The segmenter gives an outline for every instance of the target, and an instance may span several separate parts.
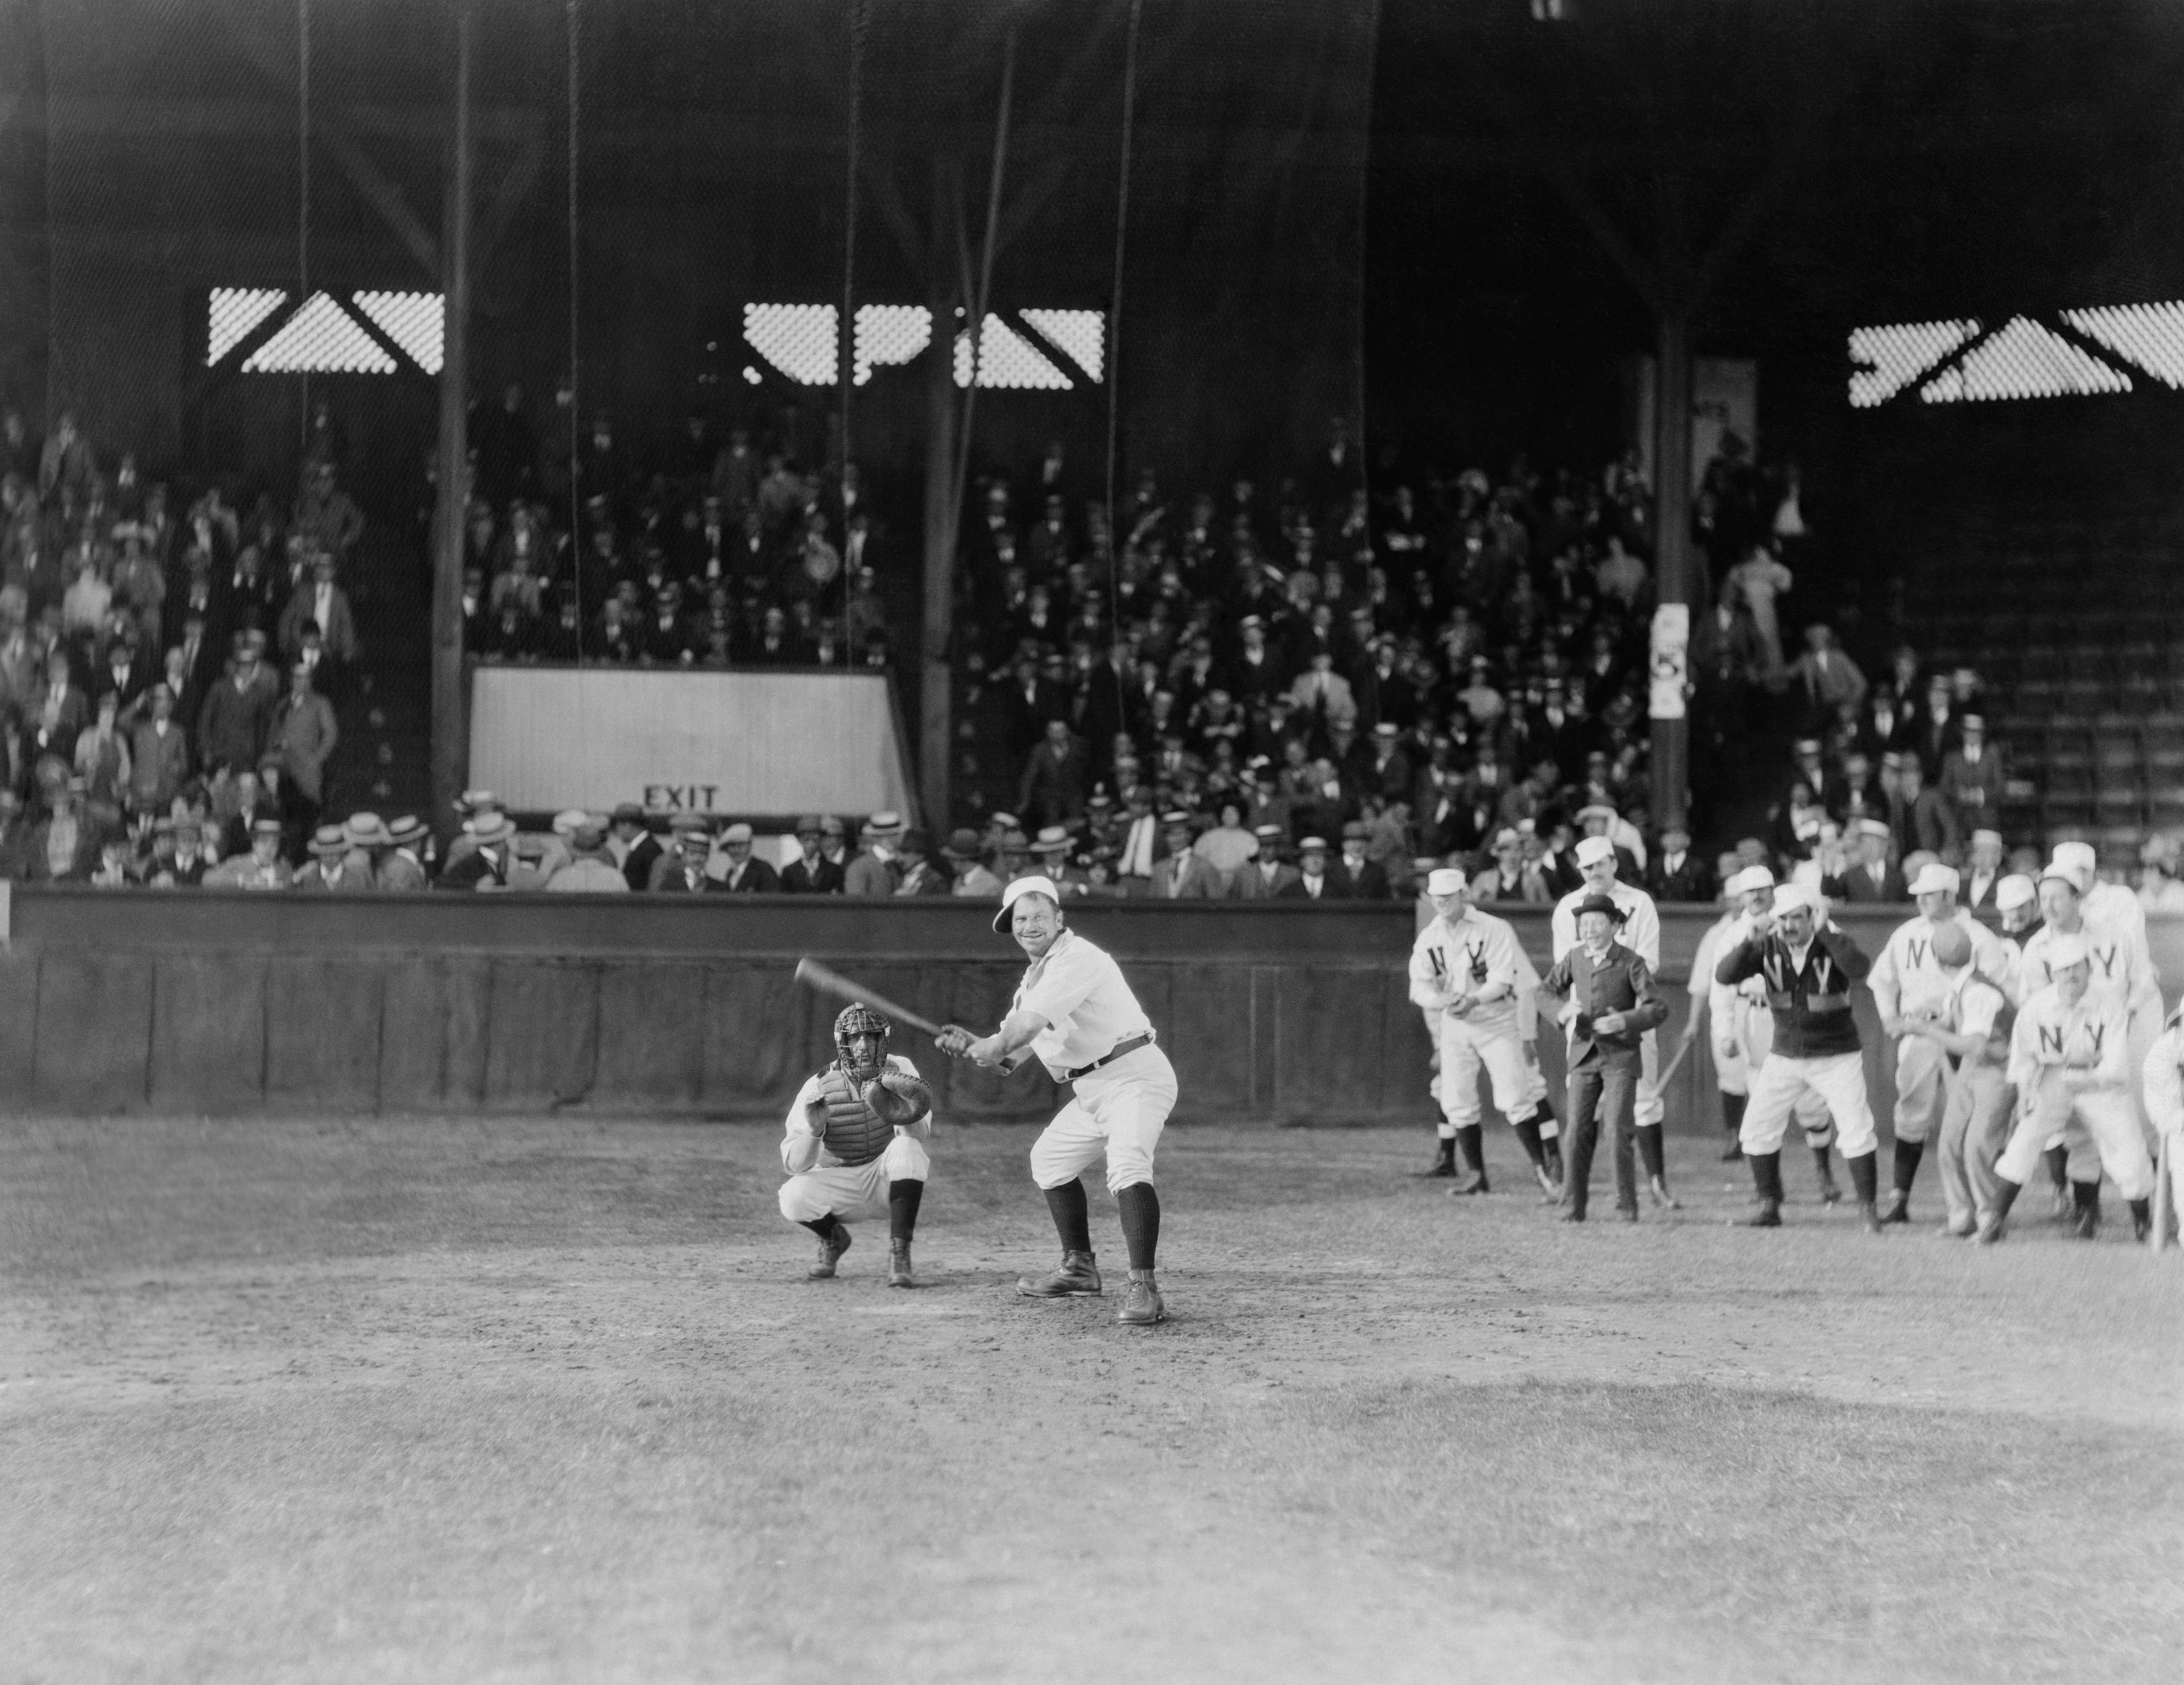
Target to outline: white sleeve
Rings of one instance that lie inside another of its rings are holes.
[[[1904,926],[1889,936],[1865,981],[1874,998],[1877,1011],[1883,1022],[1898,1014],[1902,985],[1899,956],[1899,945]]]
[[[1517,973],[1516,995],[1517,1027],[1520,1041],[1536,1041],[1538,1024],[1537,995],[1540,980],[1539,973],[1518,944],[1516,949]]]
[[[1658,974],[1660,969],[1660,926],[1657,910],[1650,896],[1644,896],[1635,904],[1618,939],[1639,954],[1651,971]]]
[[[1505,991],[1505,997],[1513,999],[1518,986],[1519,952],[1513,929],[1502,920],[1488,926],[1488,940],[1485,948],[1489,973],[1481,988],[1500,985]]]
[[[2166,1135],[2184,1132],[2184,1028],[2173,1024],[2163,1031],[2150,1049],[2142,1066],[2143,1092],[2147,1112],[2157,1131]]]
[[[1967,920],[1967,928],[1972,940],[1975,968],[1997,986],[2012,1006],[2016,1004],[2017,973],[2014,960],[2014,946],[1975,919]]]
[[[785,1120],[781,1156],[785,1172],[797,1175],[812,1169],[818,1160],[822,1143],[822,1135],[812,1132],[805,1108],[819,1096],[819,1077],[815,1074],[801,1085]]]
[[[1695,951],[1686,988],[1696,1012],[1701,1004],[1711,1004],[1715,962],[1715,950],[1724,927],[1718,923],[1703,933]]]
[[[1551,917],[1551,962],[1558,962],[1576,943],[1575,918],[1570,901],[1567,898],[1557,902]]]

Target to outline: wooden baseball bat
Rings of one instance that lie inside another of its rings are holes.
[[[2165,1132],[2160,1135],[2156,1170],[2157,1181],[2153,1206],[2153,1222],[2150,1240],[2151,1248],[2157,1253],[2165,1250],[2171,1214],[2172,1189],[2171,1178],[2171,1156],[2174,1136]]]
[[[942,1034],[942,1026],[870,990],[850,981],[825,965],[808,957],[800,958],[794,971],[795,980],[821,993],[847,1002],[865,1004],[891,1019],[935,1037]]]

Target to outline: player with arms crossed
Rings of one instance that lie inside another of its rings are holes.
[[[1129,1286],[1117,1320],[1127,1325],[1150,1325],[1165,1320],[1165,1306],[1155,1278],[1161,1208],[1152,1180],[1155,1149],[1178,1095],[1178,1080],[1145,1014],[1112,957],[1066,926],[1054,880],[1034,874],[1010,883],[993,924],[996,932],[1011,934],[1031,962],[999,1029],[983,1038],[951,1024],[935,1041],[943,1052],[989,1068],[1014,1068],[1029,1057],[1038,1057],[1056,1081],[1072,1083],[1076,1093],[1041,1133],[1029,1156],[1034,1180],[1045,1192],[1064,1252],[1059,1269],[1019,1280],[1021,1295],[1045,1298],[1100,1296],[1103,1289],[1090,1240],[1089,1208],[1081,1174],[1105,1154],[1107,1184],[1117,1198],[1129,1261]]]
[[[833,1029],[838,1059],[805,1082],[788,1114],[781,1157],[789,1177],[778,1193],[782,1214],[819,1236],[819,1257],[808,1273],[811,1280],[832,1279],[852,1241],[844,1219],[887,1214],[890,1225],[889,1286],[914,1287],[910,1246],[930,1163],[922,1141],[931,1132],[930,1091],[909,1059],[885,1051],[891,1027],[886,1018],[863,1004],[852,1004],[838,1013]]]

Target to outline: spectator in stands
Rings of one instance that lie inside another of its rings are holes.
[[[83,782],[79,777],[57,779],[47,797],[47,816],[31,828],[23,846],[25,876],[34,881],[87,881],[102,860],[103,829],[86,807]]]
[[[2151,839],[2142,850],[2142,865],[2137,890],[2138,903],[2146,914],[2170,914],[2184,912],[2184,882],[2178,881],[2179,849],[2176,838],[2162,836]]]
[[[1004,886],[1000,879],[983,863],[983,846],[977,832],[967,827],[956,829],[941,851],[954,874],[950,893],[959,898],[997,899]]]
[[[1790,570],[1764,548],[1755,544],[1727,574],[1752,617],[1754,639],[1760,661],[1759,679],[1772,686],[1786,670],[1777,605],[1779,598],[1792,590],[1795,582]]]
[[[247,629],[236,634],[234,656],[227,674],[209,690],[198,723],[198,741],[204,767],[216,773],[258,767],[270,731],[273,713],[281,699],[270,678],[259,666],[265,639],[262,633]]]
[[[801,852],[799,859],[789,863],[780,873],[780,887],[783,892],[798,894],[840,894],[845,885],[844,868],[826,857],[823,849],[822,820],[814,814],[799,820],[795,834]]]
[[[896,845],[904,828],[900,816],[889,809],[872,814],[861,830],[862,850],[847,862],[844,869],[844,894],[853,897],[886,897],[893,896],[899,879],[894,863]]]
[[[276,635],[277,648],[284,657],[292,661],[302,649],[307,626],[316,628],[327,659],[337,670],[344,671],[354,661],[357,649],[353,612],[345,590],[337,583],[335,555],[321,550],[312,556],[308,576],[292,594],[281,616]]]
[[[1160,816],[1166,854],[1154,864],[1149,886],[1150,893],[1154,899],[1217,899],[1223,896],[1225,886],[1220,873],[1211,862],[1195,852],[1190,813],[1177,808]]]
[[[1980,828],[1970,832],[1968,860],[1962,876],[1961,907],[1975,911],[1994,906],[1994,893],[2003,876],[2003,840],[1997,830]]]
[[[1770,811],[1769,843],[1774,857],[1778,873],[1786,876],[1791,863],[1810,856],[1829,815],[1813,785],[1802,777],[1792,780],[1786,799]]]
[[[1324,839],[1313,835],[1306,837],[1299,845],[1299,879],[1281,891],[1279,898],[1285,900],[1318,900],[1334,898],[1327,872],[1329,848]]]
[[[1940,767],[1960,739],[1960,728],[1950,681],[1947,675],[1936,673],[1927,678],[1924,706],[1911,725],[1905,756],[1917,757],[1921,767]]]
[[[515,847],[518,829],[510,817],[495,809],[487,809],[465,823],[463,839],[470,845],[460,851],[451,847],[449,862],[433,885],[442,890],[485,891],[508,889],[518,866]]]
[[[1876,819],[1860,822],[1858,832],[1856,861],[1843,875],[1843,895],[1849,901],[1895,903],[1909,900],[1904,873],[1890,862],[1894,840],[1891,828],[1884,822]]]
[[[290,525],[291,534],[315,557],[323,557],[337,567],[348,562],[361,537],[366,522],[361,511],[338,483],[336,463],[323,460],[311,466],[297,499]],[[330,646],[335,647],[333,629],[325,618],[314,614],[328,634]]]
[[[754,856],[754,829],[748,823],[734,822],[722,833],[720,847],[708,864],[709,888],[717,892],[741,894],[770,894],[780,891],[780,879],[771,863]]]
[[[312,669],[299,661],[290,668],[290,689],[274,710],[268,728],[265,758],[278,767],[287,796],[287,817],[301,830],[314,829],[326,797],[326,767],[339,740],[338,728],[332,706],[315,689]]]
[[[368,854],[352,851],[347,829],[341,823],[330,823],[315,828],[309,846],[311,860],[292,875],[288,887],[298,892],[315,893],[370,891],[374,889]]]
[[[1715,879],[1704,861],[1691,850],[1690,832],[1683,824],[1671,823],[1662,829],[1659,849],[1650,862],[1643,880],[1647,891],[1657,902],[1708,903],[1714,900],[1718,892]]]
[[[92,722],[90,705],[83,692],[74,685],[70,661],[64,647],[56,645],[44,659],[42,695],[24,711],[28,726],[26,751],[30,756],[54,755],[72,764],[78,740]]]
[[[639,891],[649,888],[653,867],[664,853],[659,839],[649,829],[643,810],[634,804],[626,803],[616,806],[609,820],[608,852],[623,873],[628,889]]]
[[[568,859],[549,876],[543,887],[551,893],[628,893],[629,884],[607,850],[607,822],[598,815],[588,814],[570,833]]]
[[[202,880],[205,887],[269,890],[287,890],[292,879],[291,869],[281,856],[284,832],[281,821],[270,816],[258,818],[251,825],[248,847],[209,869]]]
[[[1054,717],[1045,723],[1043,739],[1031,751],[1019,783],[1016,805],[1029,823],[1038,827],[1079,820],[1083,817],[1091,778],[1085,744],[1072,733],[1066,718]]]
[[[117,726],[119,697],[110,690],[99,695],[92,723],[80,734],[75,745],[74,765],[77,776],[84,781],[87,801],[122,807],[131,784],[131,763],[127,744]]]
[[[698,895],[708,892],[707,868],[713,849],[704,817],[693,813],[677,813],[670,822],[671,847],[654,862],[646,886],[651,892]]]
[[[1953,809],[1939,792],[1924,785],[1921,759],[1916,753],[1905,752],[1899,767],[1896,807],[1898,823],[1897,833],[1908,847],[1930,853],[1945,862],[1959,858],[1958,821]]]
[[[387,848],[375,862],[375,884],[382,893],[410,893],[423,891],[431,885],[423,856],[428,832],[422,822],[411,815],[395,818],[387,827]]]
[[[1390,890],[1384,868],[1368,857],[1371,837],[1370,827],[1362,820],[1352,820],[1343,825],[1339,855],[1328,870],[1326,894],[1335,899],[1382,901],[1390,899]]]
[[[930,859],[930,841],[925,832],[916,828],[906,828],[902,833],[897,845],[895,862],[899,878],[893,894],[899,897],[948,896],[954,891],[950,871]]]
[[[1991,826],[1997,820],[2007,776],[1999,747],[1986,743],[1983,716],[1967,711],[1958,717],[1959,739],[1941,761],[1937,792],[1953,814],[1960,834]]]
[[[1789,672],[1792,688],[1799,695],[1801,713],[1808,729],[1819,729],[1843,718],[1857,719],[1868,689],[1866,678],[1849,656],[1836,646],[1830,627],[1818,622],[1805,628],[1806,649]]]

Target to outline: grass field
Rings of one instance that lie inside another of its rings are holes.
[[[924,1289],[885,1289],[883,1233],[863,1227],[837,1282],[805,1283],[810,1239],[777,1218],[771,1130],[543,1122],[123,1122],[0,1125],[0,1681],[709,1681],[2175,1680],[2184,1614],[2184,1255],[2062,1240],[2034,1197],[2007,1245],[1983,1253],[1919,1229],[1875,1241],[1812,1202],[1809,1169],[1791,1163],[1790,1227],[1737,1233],[1746,1179],[1701,1141],[1677,1144],[1684,1211],[1640,1225],[1554,1225],[1500,1135],[1494,1196],[1457,1202],[1404,1174],[1428,1155],[1426,1133],[1172,1130],[1162,1157],[1169,1325],[1122,1331],[1105,1302],[1023,1303],[1010,1285],[1056,1251],[1015,1128],[941,1129],[918,1251]],[[1122,1274],[1112,1201],[1094,1194],[1102,1262]]]

